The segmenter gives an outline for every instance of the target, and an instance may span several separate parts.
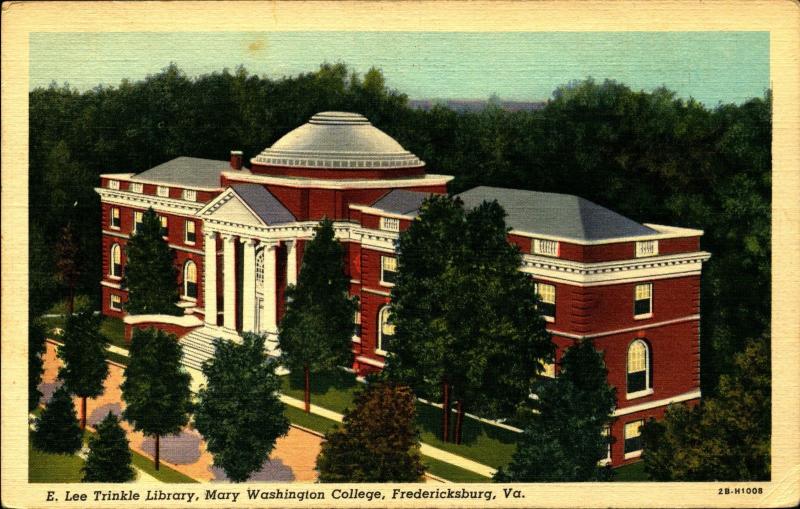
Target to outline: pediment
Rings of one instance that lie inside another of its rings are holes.
[[[232,190],[228,189],[219,196],[213,200],[200,211],[198,215],[203,218],[249,226],[267,226],[243,200]]]

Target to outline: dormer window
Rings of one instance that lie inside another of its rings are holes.
[[[541,239],[533,239],[532,248],[533,254],[556,257],[560,256],[559,255],[559,242],[557,241]]]
[[[130,185],[130,191],[134,193],[139,193],[139,194],[143,193],[143,184],[141,183],[132,182]]]
[[[399,231],[400,223],[398,218],[380,217],[380,228],[381,230],[397,232]]]
[[[649,241],[636,241],[636,251],[635,255],[638,259],[638,257],[643,257],[654,256],[658,255],[658,240],[651,240]]]
[[[120,188],[120,182],[117,180],[109,180],[108,183],[108,188],[114,190],[119,190]]]
[[[169,197],[169,187],[163,186],[157,186],[157,195],[160,197]]]
[[[184,189],[182,192],[183,199],[189,201],[196,201],[197,199],[196,190]]]

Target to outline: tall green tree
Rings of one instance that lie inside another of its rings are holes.
[[[44,326],[39,319],[29,320],[28,329],[28,409],[31,411],[38,407],[42,394],[38,387],[42,380],[43,368],[43,356],[46,350],[45,335],[45,330]]]
[[[110,411],[107,416],[97,425],[96,434],[90,437],[88,444],[89,452],[83,467],[83,482],[127,482],[133,480],[136,476],[132,466],[132,456],[129,446],[129,441],[124,430],[120,425],[120,420]]]
[[[58,350],[58,356],[63,362],[58,375],[66,387],[71,393],[81,397],[81,429],[85,429],[87,416],[86,406],[88,398],[93,398],[101,395],[104,391],[104,382],[108,374],[109,370],[106,360],[107,339],[100,331],[101,316],[87,310],[80,313],[68,316],[62,339],[64,344]]]
[[[278,438],[287,434],[290,425],[284,414],[284,406],[277,395],[281,383],[274,371],[276,363],[264,354],[264,337],[251,333],[245,333],[241,344],[219,339],[214,340],[215,356],[203,365],[203,372],[208,382],[199,392],[195,415],[195,427],[205,438],[209,452],[214,456],[214,464],[223,469],[230,480],[243,483],[253,473],[259,470],[274,448]]]
[[[122,416],[138,431],[155,439],[155,467],[158,471],[160,464],[160,436],[178,434],[189,421],[189,415],[192,408],[190,386],[191,376],[181,367],[182,347],[175,336],[153,328],[144,330],[134,330],[129,351],[129,363],[125,371],[125,381],[121,384],[122,398],[127,404]]]
[[[305,247],[297,285],[287,288],[287,308],[280,325],[279,342],[282,363],[294,371],[302,371],[304,378],[306,412],[310,412],[310,373],[337,369],[352,362],[351,343],[354,330],[354,317],[357,306],[357,298],[349,296],[349,280],[344,271],[342,246],[335,238],[332,221],[324,218],[315,229],[315,236]]]
[[[494,479],[499,482],[558,482],[603,481],[612,479],[610,466],[599,466],[599,462],[606,457],[610,438],[603,430],[610,423],[615,404],[615,390],[607,384],[607,372],[600,352],[596,351],[590,340],[583,340],[567,349],[560,363],[560,374],[553,380],[540,380],[535,385],[534,392],[537,397],[533,403],[534,411],[520,438],[511,463],[506,469],[499,469]]]
[[[420,482],[424,473],[424,467],[421,461],[419,437],[415,424],[415,397],[410,388],[377,381],[366,386],[355,395],[353,410],[347,411],[343,419],[343,427],[327,433],[317,460],[320,482]]]
[[[127,311],[132,314],[155,314],[180,315],[183,311],[176,306],[179,296],[177,277],[178,272],[174,264],[174,253],[162,237],[160,220],[154,210],[151,208],[144,212],[142,222],[127,244],[127,264],[124,271],[123,284],[129,292]]]
[[[73,313],[76,288],[78,286],[81,275],[81,268],[79,247],[76,239],[74,235],[73,228],[71,223],[67,223],[63,228],[55,247],[56,255],[56,275],[58,280],[67,292],[67,303],[66,308],[68,316]]]
[[[681,405],[670,407],[662,421],[648,421],[643,430],[644,447],[643,458],[646,472],[655,480],[698,481],[762,481],[770,479],[771,451],[771,395],[769,337],[763,336],[750,342],[744,351],[735,356],[735,372],[721,376],[718,394],[702,401],[699,406],[689,409]]]
[[[57,389],[43,410],[38,420],[36,429],[31,436],[32,445],[40,451],[61,454],[73,454],[82,448],[83,433],[78,423],[72,398],[66,388],[62,386]]]
[[[396,327],[396,335],[387,358],[386,375],[391,380],[410,385],[418,394],[443,400],[442,438],[447,442],[449,434],[450,401],[456,401],[455,443],[461,442],[461,426],[466,407],[491,418],[513,415],[519,404],[527,399],[531,383],[541,366],[540,360],[552,360],[553,346],[539,311],[532,281],[519,271],[521,256],[518,249],[508,243],[504,211],[496,202],[486,203],[466,212],[461,201],[443,196],[434,196],[422,205],[418,219],[400,236],[397,279],[392,291],[392,319]]]

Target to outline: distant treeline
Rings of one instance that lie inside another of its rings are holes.
[[[322,65],[318,71],[279,79],[261,78],[239,68],[190,79],[174,65],[137,83],[123,81],[118,87],[100,87],[81,93],[60,85],[30,92],[30,216],[31,312],[40,313],[64,295],[57,281],[52,245],[65,224],[71,223],[78,235],[85,269],[78,290],[97,299],[101,266],[99,199],[93,191],[102,172],[139,172],[181,155],[226,160],[231,149],[241,149],[247,160],[321,110],[358,111],[425,161],[429,172],[456,175],[450,191],[458,192],[481,184],[579,195],[640,221],[704,229],[703,247],[714,255],[704,268],[702,295],[702,340],[703,388],[706,393],[714,388],[720,373],[729,371],[732,355],[770,328],[771,95],[710,108],[693,100],[683,100],[667,89],[639,93],[618,82],[579,81],[560,86],[540,109],[533,111],[507,111],[492,101],[481,111],[457,112],[437,104],[429,109],[412,108],[406,95],[386,88],[383,74],[374,68],[361,77],[342,64]]]

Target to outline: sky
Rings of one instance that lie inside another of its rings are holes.
[[[769,32],[289,32],[119,32],[33,33],[30,42],[30,89],[65,83],[82,91],[101,85],[117,86],[124,77],[135,82],[157,72],[174,62],[190,77],[243,66],[252,74],[274,78],[316,70],[322,62],[343,62],[361,74],[373,66],[382,69],[388,85],[415,99],[485,99],[494,94],[504,100],[525,101],[547,100],[558,85],[590,77],[597,80],[614,79],[636,90],[650,90],[663,85],[685,98],[692,97],[710,106],[762,96],[769,85]]]

